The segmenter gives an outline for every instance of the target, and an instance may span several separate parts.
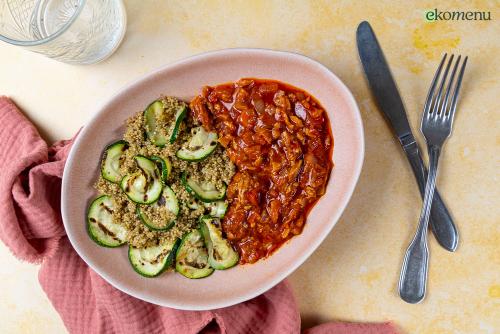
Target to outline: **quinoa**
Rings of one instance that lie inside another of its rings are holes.
[[[135,155],[152,156],[158,156],[169,160],[171,164],[171,172],[166,182],[174,192],[179,203],[179,212],[177,217],[164,206],[156,205],[139,205],[130,200],[122,190],[119,185],[105,180],[101,175],[95,185],[99,193],[109,195],[117,205],[113,213],[113,221],[122,224],[127,230],[127,240],[132,247],[141,248],[172,242],[197,227],[200,216],[207,213],[207,208],[187,192],[181,181],[181,176],[184,171],[194,180],[209,183],[219,189],[230,183],[231,179],[235,172],[235,167],[226,154],[223,148],[219,145],[209,157],[199,162],[189,162],[178,159],[175,154],[180,148],[191,136],[191,129],[197,125],[189,112],[182,124],[181,124],[177,138],[173,144],[168,143],[163,147],[158,147],[149,140],[145,133],[145,121],[143,112],[138,112],[126,121],[126,128],[123,139],[128,142],[128,147],[121,157],[120,162],[120,172],[122,176],[136,172],[138,168],[134,159]],[[184,102],[172,97],[160,97],[166,109],[157,119],[157,127],[165,134],[170,134],[174,127],[176,110],[180,107],[187,106]],[[143,224],[136,212],[138,207],[157,225],[165,226],[175,219],[175,225],[170,229],[163,231],[153,230]]]

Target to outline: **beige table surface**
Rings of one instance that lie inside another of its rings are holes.
[[[128,30],[123,44],[112,57],[100,64],[88,66],[71,66],[1,43],[0,48],[0,93],[11,96],[35,123],[48,141],[70,137],[95,114],[97,107],[130,81],[167,63],[204,51],[230,47],[257,47],[294,51],[310,56],[326,65],[350,87],[360,107],[366,134],[366,155],[361,178],[351,201],[334,230],[309,260],[290,276],[306,327],[330,320],[371,321],[393,320],[405,333],[500,333],[500,193],[499,189],[500,121],[500,48],[499,1],[440,1],[436,8],[443,10],[472,10],[491,11],[492,21],[456,21],[428,23],[424,19],[424,10],[436,7],[436,2],[406,2],[378,1],[369,2],[331,1],[148,1],[128,0],[126,4],[128,12]],[[397,297],[396,288],[403,253],[415,229],[421,202],[407,162],[371,98],[359,64],[355,44],[355,30],[358,23],[365,19],[371,22],[382,44],[406,105],[412,127],[417,132],[420,112],[429,83],[441,55],[446,51],[467,54],[470,58],[453,136],[448,142],[442,160],[438,184],[460,230],[461,238],[458,252],[451,254],[438,247],[434,238],[430,240],[431,259],[428,297],[419,305],[407,305]],[[65,331],[64,325],[37,283],[37,266],[18,262],[2,243],[0,249],[0,333],[56,333]]]

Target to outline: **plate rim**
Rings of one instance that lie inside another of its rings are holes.
[[[208,51],[183,58],[152,70],[131,81],[120,88],[107,99],[96,106],[97,111],[84,125],[76,137],[67,158],[63,172],[61,192],[61,212],[64,229],[73,249],[86,264],[109,284],[126,294],[144,301],[161,306],[184,310],[198,311],[211,310],[231,306],[249,300],[266,292],[288,277],[313,254],[331,232],[345,210],[358,183],[364,161],[365,151],[365,140],[363,123],[359,107],[351,91],[337,75],[320,62],[308,56],[295,52],[268,49],[264,48],[227,48],[218,50]],[[96,268],[91,260],[78,248],[75,240],[68,231],[69,214],[66,210],[66,200],[70,188],[68,174],[74,162],[73,158],[85,132],[93,122],[123,94],[149,78],[175,67],[210,56],[233,55],[241,53],[241,52],[288,57],[294,57],[311,65],[318,67],[342,88],[342,94],[346,99],[353,112],[353,118],[358,126],[359,149],[356,160],[356,164],[353,170],[353,181],[350,185],[344,200],[336,214],[329,219],[329,225],[326,233],[317,238],[297,260],[289,267],[260,288],[233,298],[226,302],[212,302],[209,307],[189,304],[169,303],[160,298],[145,298],[138,292],[130,290],[105,272]]]

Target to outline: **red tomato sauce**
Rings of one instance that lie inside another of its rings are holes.
[[[332,167],[333,139],[326,110],[310,95],[304,91],[284,83],[272,80],[252,79],[242,79],[237,82],[210,87],[204,87],[202,93],[193,99],[190,106],[194,117],[208,130],[215,130],[218,134],[220,143],[237,169],[227,189],[227,196],[230,206],[222,222],[223,231],[228,239],[240,254],[240,263],[253,263],[270,255],[290,238],[301,233],[309,211],[324,193]]]

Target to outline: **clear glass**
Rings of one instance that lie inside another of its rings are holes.
[[[122,0],[0,0],[0,39],[11,44],[17,45],[60,61],[77,64],[90,64],[98,62],[110,56],[117,48],[121,42],[125,33],[126,25],[126,12]]]

